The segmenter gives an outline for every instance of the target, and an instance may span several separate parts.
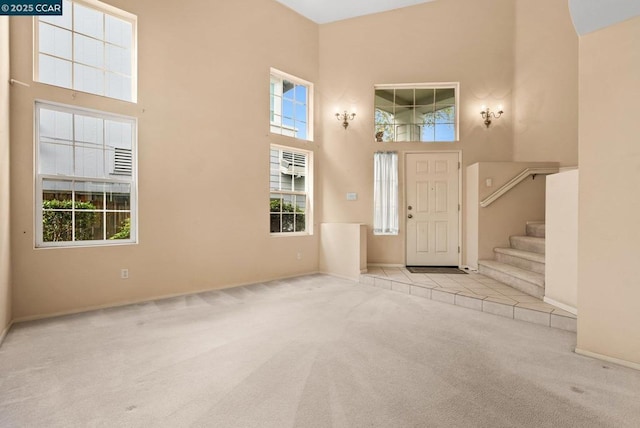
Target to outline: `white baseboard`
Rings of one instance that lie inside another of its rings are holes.
[[[385,268],[383,267],[394,268],[402,268],[406,266],[403,264],[397,264],[377,263],[368,263],[368,266],[376,267],[380,267]]]
[[[577,308],[557,301],[553,299],[549,298],[545,296],[543,300],[544,302],[557,307],[565,311],[572,313],[572,314],[577,316],[578,314]]]
[[[600,354],[589,351],[583,350],[575,347],[575,353],[585,356],[617,364],[626,367],[631,368],[636,370],[640,370],[640,364]]]
[[[267,282],[289,279],[304,276],[318,274],[322,272],[316,270],[308,272],[290,275],[246,282],[236,283],[216,288],[209,288],[163,295],[145,298],[128,300],[100,305],[89,306],[75,309],[44,314],[40,314],[16,318],[12,322],[12,324],[16,323],[34,321],[70,315],[80,314],[97,310],[114,308],[137,304],[145,303],[154,301],[177,297],[194,295],[200,293],[210,291],[221,291],[226,289],[240,287]]]

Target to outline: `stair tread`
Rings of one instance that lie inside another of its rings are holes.
[[[513,256],[532,261],[540,263],[545,263],[545,255],[540,253],[522,250],[511,248],[498,247],[493,249],[496,252]]]
[[[511,238],[515,238],[520,240],[524,240],[532,242],[545,242],[546,238],[544,237],[540,237],[524,235],[513,235],[515,236],[511,236]]]
[[[500,271],[504,273],[533,284],[539,287],[544,287],[545,276],[542,274],[523,269],[504,263],[493,260],[479,260],[478,263],[492,269]]]

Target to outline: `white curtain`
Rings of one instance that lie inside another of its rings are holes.
[[[374,155],[374,235],[398,235],[398,156],[397,152],[376,152]]]

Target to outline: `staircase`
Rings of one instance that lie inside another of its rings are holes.
[[[510,236],[510,248],[494,248],[495,260],[480,260],[478,264],[480,273],[540,299],[544,298],[545,262],[545,223],[531,222],[526,225],[526,236]]]

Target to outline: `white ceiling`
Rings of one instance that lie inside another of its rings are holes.
[[[317,23],[322,24],[360,16],[391,10],[428,2],[436,0],[332,0],[275,0],[300,14]]]

